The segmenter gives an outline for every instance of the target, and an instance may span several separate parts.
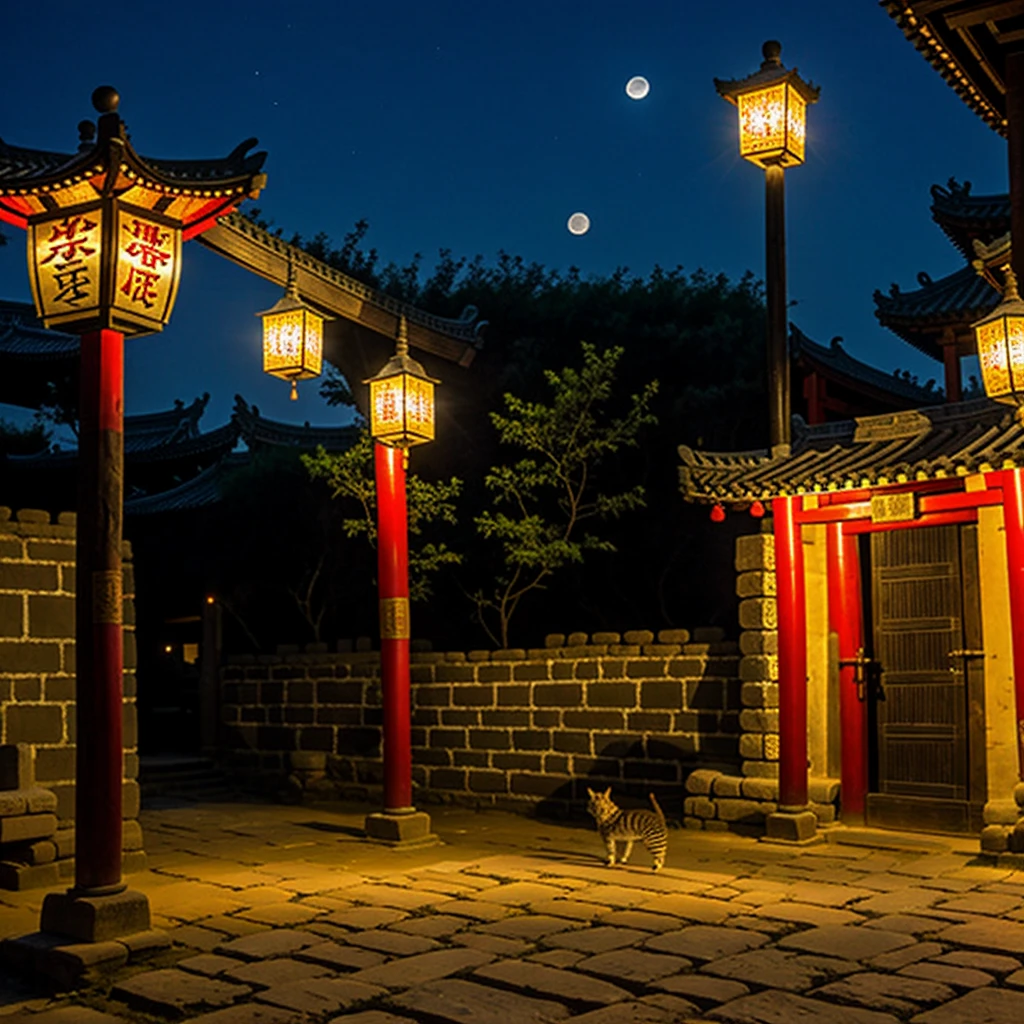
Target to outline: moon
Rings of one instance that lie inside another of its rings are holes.
[[[650,90],[650,85],[647,79],[641,76],[633,76],[627,83],[625,87],[625,91],[630,98],[634,100],[640,100],[646,97]]]
[[[584,212],[576,212],[571,215],[567,223],[568,230],[575,235],[582,235],[588,232],[591,225],[590,219]]]

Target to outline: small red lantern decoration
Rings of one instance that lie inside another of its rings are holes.
[[[719,523],[723,522],[726,517],[725,508],[720,504],[715,504],[710,513],[710,518],[712,522]]]
[[[763,504],[760,500],[755,500],[751,505],[749,511],[751,516],[755,518],[762,518],[765,514],[765,508]]]

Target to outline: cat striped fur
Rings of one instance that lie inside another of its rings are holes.
[[[611,799],[611,786],[605,792],[596,792],[588,787],[589,800],[587,810],[594,817],[598,832],[605,844],[608,856],[607,864],[613,867],[616,863],[616,843],[621,840],[627,845],[618,863],[625,864],[637,839],[641,840],[654,859],[653,870],[658,871],[664,864],[667,848],[667,829],[664,815],[653,793],[648,796],[655,811],[642,809],[622,811]]]

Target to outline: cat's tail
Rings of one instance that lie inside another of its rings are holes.
[[[663,824],[665,821],[665,816],[653,793],[649,793],[649,798],[654,809]]]

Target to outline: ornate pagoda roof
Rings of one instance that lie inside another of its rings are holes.
[[[879,0],[907,37],[971,109],[996,131],[1005,136],[1007,132],[1005,69],[1005,48],[1018,44],[1024,32],[1024,0]]]
[[[928,356],[942,360],[942,350],[938,339],[944,327],[966,327],[992,310],[1000,300],[1000,293],[970,265],[934,282],[924,271],[918,275],[919,289],[903,293],[895,283],[887,296],[877,289],[874,294],[875,314],[880,323]]]
[[[90,120],[79,123],[79,150],[69,155],[14,146],[0,140],[0,219],[24,229],[31,216],[97,199],[109,190],[117,193],[120,199],[180,221],[186,240],[200,233],[246,198],[255,198],[267,180],[261,170],[267,154],[248,152],[258,140],[248,139],[224,157],[205,160],[168,160],[143,157],[134,150],[128,131],[117,112],[120,97],[112,87],[102,87],[93,93],[93,104],[100,115],[95,125]]]
[[[894,374],[889,374],[855,358],[846,351],[840,337],[833,338],[827,347],[813,341],[794,325],[790,324],[790,354],[794,361],[808,363],[811,368],[824,371],[827,376],[850,383],[858,388],[882,393],[889,398],[895,398],[911,404],[927,404],[935,401],[937,397],[934,391]]]
[[[194,477],[168,490],[153,494],[127,497],[123,506],[127,515],[150,515],[168,512],[178,512],[207,507],[223,499],[225,482],[234,472],[248,464],[250,456],[246,453],[230,453]]]
[[[975,242],[989,243],[1008,232],[1010,228],[1010,200],[1008,194],[979,195],[972,194],[970,181],[959,183],[951,177],[945,186],[933,185],[931,189],[932,201],[931,210],[933,219],[966,259],[973,259]]]
[[[29,361],[66,361],[70,364],[77,360],[79,347],[79,336],[43,328],[32,304],[0,299],[0,356]]]
[[[687,500],[700,503],[744,504],[790,494],[825,492],[958,476],[990,469],[1024,466],[1024,428],[1009,407],[981,399],[809,427],[795,416],[791,455],[774,457],[766,450],[737,453],[711,453],[680,446],[680,489]]]
[[[341,451],[350,447],[358,435],[361,428],[353,424],[334,427],[313,427],[307,422],[301,426],[274,421],[260,416],[258,407],[249,405],[240,395],[236,395],[232,421],[237,424],[239,434],[250,450],[268,446],[280,446],[311,450],[321,446],[330,451]]]

